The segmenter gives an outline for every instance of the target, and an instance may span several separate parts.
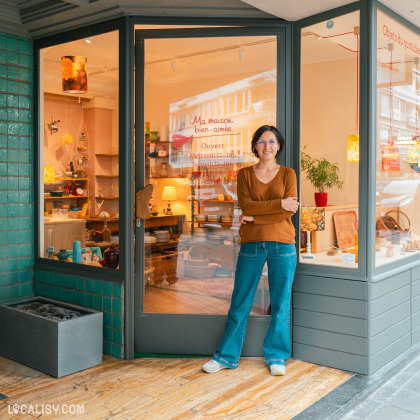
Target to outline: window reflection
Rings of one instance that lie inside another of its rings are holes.
[[[234,283],[234,275],[239,246],[239,209],[236,191],[236,177],[240,168],[254,164],[255,159],[251,149],[251,134],[262,124],[276,124],[276,37],[228,37],[224,38],[181,39],[173,40],[146,40],[145,107],[145,164],[146,182],[155,185],[150,205],[153,216],[145,222],[145,312],[227,314]],[[266,272],[262,275],[251,313],[256,316],[266,314],[270,304]],[[171,65],[175,49],[178,55],[187,57],[177,60],[176,72]],[[215,51],[216,43],[221,49]]]
[[[300,197],[301,211],[300,263],[358,268],[358,253],[359,125],[359,36],[360,32],[359,11],[303,28],[301,34],[301,147],[301,186]]]
[[[376,265],[378,266],[410,256],[420,251],[420,222],[418,209],[420,188],[420,139],[419,135],[420,123],[419,119],[420,101],[420,75],[419,52],[420,36],[382,12],[378,10],[377,32],[377,151],[376,177],[377,181],[376,204]]]
[[[41,257],[102,267],[118,268],[117,258],[119,238],[119,203],[118,114],[118,32],[96,35],[90,45],[83,39],[46,48],[40,51],[43,71],[40,82],[41,90],[41,143],[43,147],[41,155],[43,203],[43,228],[41,232]]]

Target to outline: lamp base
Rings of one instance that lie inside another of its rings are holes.
[[[165,210],[165,215],[173,215],[171,207],[171,205],[168,201],[166,212]]]

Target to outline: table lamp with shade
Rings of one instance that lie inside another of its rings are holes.
[[[165,186],[162,193],[162,198],[161,196],[162,201],[168,201],[167,208],[165,212],[166,215],[173,215],[172,211],[170,201],[177,200],[177,195],[175,187],[171,186]]]
[[[321,231],[325,229],[325,208],[313,207],[301,207],[301,231],[307,231],[307,251],[301,255],[302,259],[306,259],[311,260],[315,258],[315,255],[311,253],[311,231]]]

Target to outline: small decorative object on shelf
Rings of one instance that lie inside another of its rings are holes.
[[[74,241],[73,248],[73,262],[76,263],[80,263],[82,262],[81,243],[80,241]]]
[[[112,244],[111,246],[104,251],[104,256],[103,260],[105,267],[110,268],[117,268],[119,264],[119,253]]]
[[[66,261],[68,259],[69,255],[69,254],[66,249],[60,249],[57,253],[57,258],[62,261]]]

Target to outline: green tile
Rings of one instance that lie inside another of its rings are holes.
[[[0,49],[2,49],[6,50],[7,48],[7,40],[5,36],[4,35],[0,35]]]
[[[8,287],[1,287],[0,285],[0,303],[4,302],[7,298],[8,300]]]
[[[23,284],[24,283],[29,283],[33,281],[33,274],[31,270],[28,270],[24,271],[20,271],[19,274],[19,283]]]
[[[113,341],[114,343],[122,345],[123,343],[122,331],[118,330],[114,330],[113,333]]]
[[[19,160],[19,150],[12,149],[8,149],[8,154],[7,158],[8,162],[18,162]],[[9,124],[10,126],[10,123]]]
[[[8,243],[11,244],[18,244],[20,242],[19,239],[19,233],[18,231],[14,231],[12,232],[8,232]]]
[[[86,279],[85,282],[86,291],[91,293],[94,292],[94,281],[91,279]]]
[[[7,51],[7,53],[6,60],[7,64],[11,64],[18,65],[19,61],[19,55],[17,52],[11,51]]]
[[[22,243],[33,242],[34,238],[34,234],[33,230],[23,230],[19,231],[20,242]]]
[[[106,325],[103,329],[103,336],[104,340],[112,342],[113,340],[113,329],[110,327],[106,327]]]
[[[122,314],[122,300],[116,299],[112,299],[112,312],[120,314]]]
[[[77,282],[77,289],[80,290],[85,291],[85,279],[80,277],[78,277],[76,278]]]
[[[17,284],[9,287],[9,298],[10,298],[14,299],[19,297],[19,285]]]
[[[8,166],[8,174],[11,175],[19,175],[19,164],[15,163],[9,163]]]
[[[25,258],[20,258],[20,269],[23,270],[31,270],[33,267],[34,263],[34,259],[31,257],[23,257]]]
[[[69,293],[69,302],[73,303],[74,304],[78,303],[77,302],[77,292],[74,290],[70,290]]]
[[[14,271],[18,271],[19,269],[19,259],[11,259],[7,260],[7,271],[11,272]]]
[[[113,343],[104,341],[103,346],[103,350],[104,354],[108,355],[112,355],[112,344]]]
[[[76,289],[77,287],[77,281],[76,277],[72,276],[67,276],[67,287],[71,289]]]
[[[0,64],[0,77],[5,77],[3,78],[7,77],[7,66],[4,64]]]
[[[119,345],[113,344],[112,345],[112,356],[118,358],[122,359],[122,349]]]
[[[104,312],[103,315],[103,322],[105,326],[112,327],[112,314],[108,312]]]
[[[89,307],[89,308],[93,308],[93,295],[89,293],[86,293],[85,296],[85,305]]]
[[[11,80],[7,80],[7,86],[6,91],[9,93],[18,94],[19,92],[19,87],[18,82]]]
[[[19,48],[19,52],[24,53],[25,53],[29,54],[31,50],[30,46],[32,41],[24,40],[19,39],[18,44]],[[22,53],[21,55],[23,55]]]
[[[31,229],[34,227],[33,218],[29,217],[20,217],[20,221],[19,225],[20,229]]]
[[[12,51],[18,51],[19,49],[19,44],[17,39],[15,38],[8,37],[7,40],[7,50]]]
[[[19,137],[17,136],[8,136],[8,146],[9,148],[18,149],[20,148],[20,144]],[[13,108],[9,108],[9,110],[11,109]],[[17,112],[19,111],[17,110],[16,110]]]
[[[6,63],[7,61],[7,51],[5,50],[1,50],[0,48],[0,63]]]
[[[32,72],[28,69],[24,68],[20,68],[19,71],[19,79],[20,81],[29,82],[30,78],[30,73]]]
[[[94,295],[94,300],[93,305],[94,309],[101,309],[103,308],[102,297],[103,296],[98,295]]]
[[[7,162],[2,162],[4,163],[0,163],[0,176],[4,176],[8,174],[8,167]]]
[[[10,245],[8,248],[8,256],[9,258],[13,258],[21,256],[20,253],[20,245]]]
[[[111,297],[104,296],[103,299],[103,309],[107,311],[112,311],[112,301]]]
[[[26,107],[22,106],[22,107],[27,108],[29,108],[29,98],[23,96],[21,97],[17,96],[19,95],[8,94],[6,95],[7,99],[7,106],[15,107],[19,107],[21,105],[19,105],[21,101],[25,104],[27,103],[27,105]],[[24,100],[25,98],[26,100],[26,101]]]
[[[94,293],[101,294],[103,294],[103,282],[99,280],[94,280]]]
[[[116,329],[122,329],[122,319],[121,315],[115,314],[113,314],[113,327]]]
[[[34,251],[33,248],[33,244],[21,244],[19,245],[20,249],[20,255],[21,257],[28,256],[33,256]]]
[[[11,246],[3,245],[1,245],[0,248],[0,259],[6,259],[8,255],[9,249],[10,251]],[[3,242],[1,243],[7,243],[7,232],[5,233],[6,237],[6,240]],[[3,263],[5,262],[0,262]],[[7,270],[2,270],[5,271]]]
[[[85,296],[84,292],[77,292],[77,304],[83,306],[85,306]]]
[[[105,282],[104,280],[103,285],[103,294],[107,296],[112,296],[113,292],[113,284],[109,282]]]
[[[27,68],[31,67],[31,56],[24,54],[19,54],[19,65],[23,67],[27,67]]]
[[[122,286],[123,285],[114,283],[113,286],[113,296],[116,297],[122,298]]]
[[[0,79],[0,91],[2,92],[6,92],[7,90],[7,80],[3,79]],[[0,119],[6,120],[7,119],[3,117],[3,118]]]
[[[26,283],[22,284],[19,285],[21,298],[22,297],[27,297],[32,296],[34,295],[33,284],[31,281],[30,283]]]

